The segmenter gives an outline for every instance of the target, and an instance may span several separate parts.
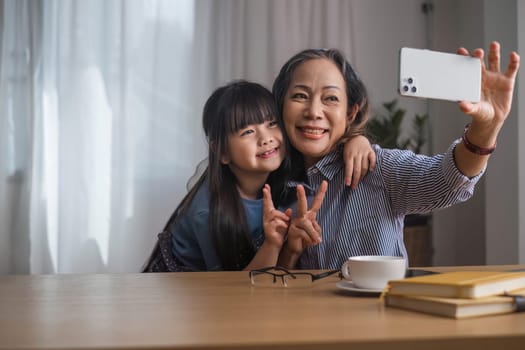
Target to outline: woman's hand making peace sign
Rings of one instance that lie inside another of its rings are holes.
[[[279,265],[288,268],[294,268],[297,261],[304,248],[308,246],[312,246],[318,244],[322,241],[321,234],[321,228],[317,222],[317,214],[323,202],[327,189],[328,185],[327,181],[323,181],[320,186],[317,193],[312,202],[310,208],[308,208],[308,203],[305,191],[302,185],[297,185],[297,212],[295,218],[293,218],[288,229],[288,233],[287,240],[279,257]]]

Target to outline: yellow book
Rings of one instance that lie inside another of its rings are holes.
[[[501,294],[518,289],[525,288],[525,272],[480,271],[456,271],[443,273],[421,276],[389,281],[389,287],[388,294],[393,295],[416,296],[429,296],[455,298],[477,298]]]
[[[525,310],[525,288],[511,293],[513,295],[497,296],[492,296],[474,299],[413,296],[389,295],[385,296],[385,305],[391,307],[399,308],[431,314],[459,319],[475,317],[510,313]]]

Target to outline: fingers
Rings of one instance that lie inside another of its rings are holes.
[[[370,150],[369,152],[351,157],[353,159],[345,161],[345,185],[350,186],[354,189],[356,189],[360,181],[362,181],[366,175],[370,172],[374,171],[376,163],[376,155],[374,151]]]
[[[270,187],[267,183],[263,189],[263,217],[266,222],[273,224],[277,228],[282,228],[286,229],[291,218],[292,214],[292,209],[288,208],[285,212],[275,209],[271,194]]]
[[[471,55],[472,57],[483,58],[484,54],[484,53],[483,49],[479,48],[478,48],[474,50],[473,50]],[[469,56],[469,52],[466,48],[462,47],[458,49],[457,49],[456,53],[460,55],[467,56]]]
[[[310,208],[308,208],[307,198],[304,187],[301,185],[297,185],[297,216],[292,221],[288,230],[288,240],[299,239],[302,241],[302,246],[306,245],[309,246],[318,244],[322,241],[321,236],[321,228],[316,219],[316,215],[322,204],[329,184],[324,180],[319,187],[317,192],[313,200]],[[291,214],[288,208],[285,213]]]
[[[484,58],[484,50],[480,48],[478,48],[472,51],[472,57],[476,57],[482,59]]]
[[[353,188],[355,189],[361,179],[362,175],[362,169],[363,163],[361,159],[357,157],[354,161],[355,165],[350,184],[349,185]]]
[[[321,237],[322,230],[320,225],[319,225],[317,221],[311,221],[312,224],[315,231],[318,233],[319,237]]]
[[[271,211],[271,220],[280,220],[284,222],[288,222],[289,221],[291,216],[289,215],[285,212],[284,213],[279,210],[275,210],[275,209]]]
[[[376,155],[374,151],[371,151],[361,157],[363,158],[357,158],[353,161],[355,162],[354,168],[354,172],[350,183],[345,183],[345,185],[350,186],[355,190],[358,186],[359,182],[361,182],[368,173],[375,170],[376,160]]]
[[[462,101],[460,102],[459,103],[459,107],[462,112],[468,115],[470,115],[476,107],[476,105],[468,101]]]
[[[367,173],[369,169],[369,154],[374,152],[368,139],[363,135],[357,135],[350,138],[344,145],[343,155],[345,166],[344,182],[346,186],[351,186],[356,189],[358,183]]]
[[[288,232],[289,238],[301,238],[306,245],[312,245],[320,243],[322,240],[320,233],[320,228],[318,224],[314,221],[304,218],[297,218],[293,220],[293,221]]]
[[[485,64],[483,60],[484,54],[484,53],[483,49],[478,48],[478,49],[473,50],[471,55],[472,57],[476,57],[480,59],[483,69],[485,66]],[[469,51],[466,48],[462,47],[458,49],[457,49],[456,53],[460,55],[467,56],[469,55]]]
[[[320,208],[324,199],[328,186],[327,180],[323,180],[314,198],[309,209],[306,194],[303,185],[298,185],[296,190],[297,192],[297,212],[296,219],[305,219],[311,221],[315,221],[316,219],[317,212]]]
[[[373,172],[375,170],[376,162],[376,155],[375,151],[372,150],[365,155],[364,154],[363,160],[361,164],[361,172],[359,178],[359,182],[361,182],[369,172]],[[358,183],[355,183],[353,187],[355,190],[357,187]]]
[[[457,49],[456,53],[460,55],[468,56],[469,54],[468,50],[463,47]]]
[[[283,236],[285,233],[289,226],[288,219],[284,219],[284,220],[280,218],[273,218],[271,222],[273,229],[278,232],[282,232]]]
[[[376,153],[373,151],[368,154],[368,170],[369,172],[373,172],[375,170],[376,164]]]
[[[487,60],[485,62],[483,49],[478,48],[471,52],[471,56],[480,59],[482,70],[481,91],[482,95],[481,101],[477,103],[472,103],[465,101],[460,101],[459,106],[460,110],[474,119],[483,122],[487,124],[492,121],[499,122],[503,122],[507,117],[509,113],[512,101],[512,94],[516,77],[520,64],[520,56],[515,52],[511,52],[509,56],[509,62],[505,70],[501,68],[501,48],[499,43],[495,41],[489,44],[487,55]],[[464,54],[469,54],[465,48],[460,48],[457,53]]]
[[[315,239],[309,236],[305,230],[295,224],[292,224],[289,229],[288,232],[288,244],[293,244],[293,245],[297,244],[297,241],[302,242],[301,246],[307,245],[311,245],[315,244]],[[303,248],[302,246],[301,249]]]
[[[514,80],[516,76],[520,65],[520,57],[516,52],[512,52],[509,56],[509,63],[507,69],[505,73],[506,76]]]
[[[327,190],[328,184],[326,180],[323,180],[312,203],[310,210],[310,212],[312,212],[317,213],[321,206],[325,196]]]
[[[307,232],[312,242],[308,243],[305,242],[305,244],[311,246],[319,244],[322,242],[321,229],[321,227],[316,220],[312,221],[311,220],[307,222],[312,227],[308,226],[309,230],[305,232]]]
[[[490,45],[488,59],[488,69],[495,72],[500,72],[500,47],[499,43],[493,41]]]
[[[345,164],[345,184],[346,186],[350,186],[352,184],[352,180],[354,176],[354,162],[350,161],[346,161]]]
[[[263,218],[269,222],[276,222],[277,227],[287,226],[291,218],[291,208],[287,209],[284,213],[279,210],[276,210],[274,206],[269,185],[265,184],[263,191]]]
[[[263,190],[263,214],[267,215],[271,213],[275,208],[273,202],[269,184],[265,184]]]
[[[306,215],[307,211],[308,211],[306,194],[303,186],[302,185],[298,185],[296,189],[297,201],[297,217],[301,217],[305,215]]]
[[[492,42],[490,45],[488,60],[488,68],[492,71],[497,72],[501,72],[501,56],[500,52],[501,50],[499,42]],[[509,63],[505,72],[505,76],[514,80],[516,76],[519,69],[520,63],[520,56],[515,52],[511,52],[509,56]]]

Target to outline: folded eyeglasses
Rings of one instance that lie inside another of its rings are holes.
[[[306,287],[311,286],[314,281],[333,275],[340,272],[340,270],[331,270],[316,274],[304,271],[290,271],[282,267],[274,266],[260,269],[251,270],[249,273],[251,284],[255,286],[273,286],[296,287]],[[338,278],[341,278],[340,274]]]

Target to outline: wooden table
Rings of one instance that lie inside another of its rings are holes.
[[[376,297],[358,297],[336,287],[337,277],[317,281],[309,289],[264,288],[250,286],[247,272],[203,272],[195,273],[76,275],[25,275],[0,277],[0,349],[238,349],[242,348],[265,349],[441,349],[525,349],[525,313],[521,313],[464,320],[457,320],[383,307]],[[492,269],[525,268],[517,266],[483,267]]]

